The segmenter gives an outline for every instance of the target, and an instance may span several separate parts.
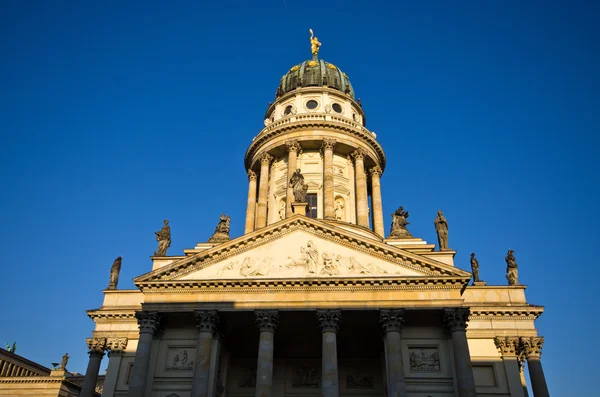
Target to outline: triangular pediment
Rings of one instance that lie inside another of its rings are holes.
[[[404,278],[469,278],[470,274],[454,267],[383,243],[321,221],[297,215],[209,249],[178,260],[164,267],[134,279],[136,284],[163,281],[220,280],[246,279],[359,278],[387,277]]]

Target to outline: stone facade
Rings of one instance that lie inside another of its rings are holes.
[[[500,396],[525,397],[523,363],[529,365],[535,397],[548,395],[539,356],[542,343],[534,323],[544,308],[527,303],[524,286],[469,285],[471,274],[454,266],[455,250],[439,250],[419,237],[384,238],[381,188],[386,159],[375,134],[367,129],[361,105],[348,93],[325,86],[300,87],[280,94],[267,111],[264,129],[253,139],[244,158],[249,180],[244,235],[219,243],[201,243],[178,256],[154,257],[151,271],[135,279],[136,290],[106,290],[101,308],[87,312],[96,325],[88,344],[90,348],[89,384],[93,383],[104,352],[110,352],[103,396],[157,397],[272,396],[416,396]],[[312,203],[295,203],[289,179],[300,168],[310,195],[317,197]]]

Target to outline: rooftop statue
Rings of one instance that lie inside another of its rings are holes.
[[[316,58],[321,45],[321,44],[318,40],[318,39],[314,34],[312,29],[309,29],[309,31],[311,35],[310,39],[311,45],[311,51],[314,59],[315,58]]]
[[[438,210],[436,219],[435,219],[434,223],[438,237],[439,249],[440,251],[444,250],[448,250],[448,223],[441,210]]]
[[[161,230],[157,232],[155,232],[156,238],[158,242],[158,249],[154,252],[154,256],[166,256],[167,251],[170,246],[171,242],[171,236],[169,222],[168,220],[164,220],[164,224]]]
[[[63,355],[59,369],[62,370],[66,370],[67,364],[70,357],[66,352],[65,355]]]
[[[294,197],[294,201],[297,203],[302,203],[306,202],[306,198],[308,186],[305,182],[304,177],[301,173],[301,169],[297,169],[293,174],[290,180],[290,184],[292,188]]]
[[[10,353],[15,353],[16,351],[16,340],[11,347],[7,341],[6,346],[6,350]]]
[[[514,250],[508,250],[507,257],[506,255],[505,260],[507,265],[506,272],[506,276],[509,285],[519,285],[518,280],[518,266],[514,254]]]
[[[115,259],[111,268],[110,275],[110,280],[107,289],[112,290],[116,289],[118,283],[119,275],[121,268],[122,258],[120,255],[119,257]]]
[[[412,236],[408,230],[406,226],[410,223],[406,220],[409,216],[409,212],[404,210],[403,206],[400,206],[392,215],[392,223],[389,238],[411,238]]]
[[[224,214],[221,214],[219,222],[215,229],[215,231],[208,241],[209,242],[221,243],[230,240],[229,231],[230,233],[230,217]]]
[[[470,261],[472,272],[473,277],[473,281],[474,283],[479,282],[481,281],[479,277],[479,265],[478,261],[475,256],[475,253],[471,253]]]

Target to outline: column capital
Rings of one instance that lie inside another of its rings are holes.
[[[544,341],[544,337],[520,337],[520,343],[523,350],[524,354],[527,359],[532,358],[540,358],[542,352],[542,348]]]
[[[301,151],[301,146],[297,140],[289,140],[291,141],[286,141],[285,144],[287,148],[287,151],[290,152],[294,151],[298,153],[299,152]]]
[[[251,181],[256,181],[257,179],[257,175],[254,171],[250,170],[249,169],[247,174],[248,176],[248,180]]]
[[[142,311],[137,311],[134,316],[137,318],[140,331],[140,333],[149,333],[153,335],[155,334],[159,326],[160,321],[160,317],[158,312],[154,311]]]
[[[369,170],[371,177],[377,176],[378,177],[380,177],[381,176],[383,171],[381,167],[378,165],[373,167]]]
[[[261,332],[270,332],[274,333],[279,321],[278,310],[255,310],[255,317],[256,324],[260,331]]]
[[[405,321],[404,318],[404,309],[381,309],[379,312],[379,322],[383,333],[392,332],[401,332],[402,327]]]
[[[214,334],[218,331],[219,316],[217,310],[196,310],[195,313],[196,321],[196,325],[198,332],[209,332]]]
[[[118,354],[123,352],[127,346],[128,342],[128,338],[107,338],[107,340],[106,344],[107,350],[109,350],[111,354]]]
[[[104,356],[104,352],[108,349],[107,348],[106,344],[107,340],[106,338],[88,338],[87,337],[86,342],[88,346],[90,356],[96,355],[101,357]]]
[[[469,308],[452,308],[450,309],[445,309],[444,316],[444,323],[447,328],[450,332],[461,331],[466,331],[468,319],[470,312]]]
[[[498,350],[499,350],[503,357],[509,357],[507,356],[515,357],[518,355],[520,348],[520,342],[519,337],[512,337],[506,336],[508,337],[495,337],[494,342]]]
[[[262,165],[269,165],[269,163],[273,160],[273,156],[272,156],[267,153],[263,153],[259,158],[261,162]]]
[[[319,309],[316,313],[317,318],[321,332],[332,332],[337,333],[339,329],[339,325],[342,317],[341,310],[337,310]]]
[[[322,143],[322,147],[323,151],[328,150],[333,150],[335,146],[336,142],[336,139],[324,138]]]
[[[355,161],[358,160],[363,160],[366,155],[366,151],[360,147],[353,152],[351,154]]]

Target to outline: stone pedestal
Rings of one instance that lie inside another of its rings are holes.
[[[129,386],[128,397],[144,397],[147,383],[151,353],[152,343],[153,337],[159,325],[159,316],[157,312],[142,311],[135,314],[138,321],[140,332],[134,363],[131,373]]]
[[[293,211],[294,214],[298,214],[306,216],[308,203],[292,203],[292,207]]]
[[[394,310],[380,310],[380,315],[379,320],[384,336],[386,371],[387,397],[407,397],[407,392],[406,383],[404,374],[403,361],[401,351],[401,329],[404,322],[404,309],[398,309]]]
[[[274,333],[279,320],[278,313],[276,310],[260,310],[255,313],[256,319],[256,323],[260,331],[259,348],[257,364],[256,397],[272,397],[273,368]]]
[[[201,310],[195,312],[196,320],[196,324],[198,332],[198,341],[195,360],[194,371],[192,379],[192,386],[191,397],[208,397],[212,343],[214,334],[217,330],[219,318],[217,310]]]
[[[470,312],[468,308],[456,308],[454,309],[446,309],[444,315],[444,321],[449,333],[451,334],[454,353],[454,359],[458,390],[458,397],[477,397],[468,344],[466,336],[466,330],[468,318]]]
[[[487,282],[481,281],[476,281],[478,282],[473,282],[472,286],[486,286],[487,284]]]
[[[337,333],[341,319],[341,310],[317,310],[317,318],[322,334],[322,397],[339,397],[339,373],[337,355]]]

